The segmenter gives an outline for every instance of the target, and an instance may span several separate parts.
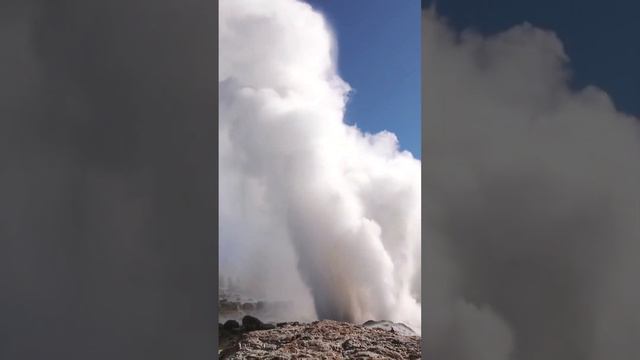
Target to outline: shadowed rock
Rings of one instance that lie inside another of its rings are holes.
[[[225,322],[223,326],[224,330],[231,331],[235,330],[240,328],[240,324],[235,320],[229,320]]]
[[[242,318],[242,325],[244,330],[249,331],[253,331],[262,329],[263,323],[258,319],[252,316],[248,315],[247,315]]]

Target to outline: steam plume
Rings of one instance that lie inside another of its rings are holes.
[[[640,249],[640,131],[638,119],[618,112],[605,92],[592,86],[575,92],[568,85],[568,58],[555,34],[525,24],[488,38],[472,32],[454,33],[432,10],[423,13],[423,95],[425,138],[425,244],[426,308],[425,339],[428,358],[453,360],[504,359],[528,360],[609,359],[631,359],[637,357],[640,341],[640,292],[635,278],[640,272],[638,257]]]
[[[365,134],[355,127],[346,125],[343,118],[349,87],[337,74],[333,36],[322,15],[314,11],[308,4],[291,0],[226,0],[220,2],[220,124],[220,224],[221,272],[234,273],[246,287],[260,290],[268,296],[282,295],[311,306],[302,312],[311,317],[356,321],[387,319],[406,322],[419,328],[420,256],[420,162],[409,153],[399,151],[396,138],[392,133]]]

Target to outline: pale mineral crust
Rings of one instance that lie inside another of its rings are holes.
[[[244,332],[229,332],[225,331],[221,334],[220,341],[224,348],[220,354],[220,359],[400,359],[421,359],[421,337],[413,335],[405,335],[393,330],[369,327],[348,323],[329,320],[322,320],[307,324],[293,323],[280,323],[275,329]]]

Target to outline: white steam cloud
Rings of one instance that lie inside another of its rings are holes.
[[[392,133],[365,134],[355,127],[346,125],[343,118],[349,87],[337,74],[333,36],[324,18],[307,4],[292,0],[222,0],[220,4],[219,44],[220,158],[220,264],[222,273],[232,274],[245,288],[272,298],[295,299],[298,312],[287,317],[304,316],[361,322],[370,319],[402,321],[416,328],[420,327],[420,162],[409,153],[399,151],[396,138]]]
[[[618,112],[605,92],[592,86],[575,92],[568,85],[567,57],[557,36],[527,24],[487,37],[468,31],[456,33],[431,11],[423,12],[423,108],[425,179],[424,227],[425,255],[424,333],[427,358],[454,360],[538,360],[617,360],[636,359],[640,350],[640,287],[636,284],[640,269],[640,128],[638,119]]]

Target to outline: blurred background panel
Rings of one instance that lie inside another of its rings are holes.
[[[210,359],[215,356],[217,219],[217,106],[217,3],[208,1],[65,1],[9,1],[1,5],[0,48],[3,60],[0,94],[0,198],[0,319],[0,357],[4,359],[179,359]]]

